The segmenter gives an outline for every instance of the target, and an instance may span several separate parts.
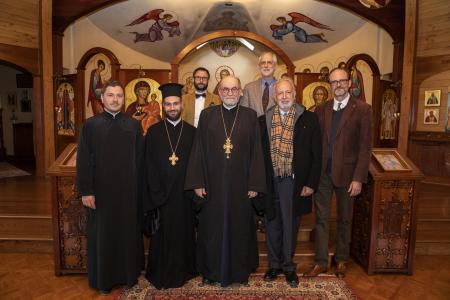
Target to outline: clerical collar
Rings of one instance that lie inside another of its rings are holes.
[[[224,108],[228,110],[229,111],[236,107],[238,105],[236,104],[232,106],[228,106],[224,103],[222,103]]]
[[[171,120],[167,118],[165,119],[174,126],[174,127],[178,125],[181,120],[181,116],[178,120],[174,121]]]
[[[104,107],[104,111],[108,113],[115,119],[116,117],[120,112],[121,111],[115,112],[111,112],[109,111],[105,108]]]
[[[350,93],[348,93],[346,97],[341,101],[337,101],[336,99],[333,99],[333,108],[335,111],[338,110],[338,104],[341,103],[340,110],[341,108],[341,110],[345,108],[348,103],[348,102],[350,98]]]

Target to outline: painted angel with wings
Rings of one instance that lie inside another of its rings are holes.
[[[291,20],[287,21],[286,17],[279,17],[276,19],[281,25],[272,24],[270,27],[273,32],[271,36],[277,40],[283,40],[283,36],[293,32],[296,41],[306,43],[329,42],[323,38],[326,36],[322,33],[316,34],[309,34],[302,28],[295,24],[302,22],[318,28],[333,31],[333,29],[326,25],[320,23],[300,13],[296,12],[292,12],[288,14],[291,18]]]
[[[153,42],[164,39],[162,32],[164,30],[168,32],[170,37],[174,36],[174,35],[178,36],[181,34],[178,21],[169,22],[173,18],[173,14],[163,14],[161,18],[161,13],[165,10],[161,9],[156,9],[148,12],[132,22],[125,26],[133,26],[145,22],[149,20],[154,20],[154,22],[149,29],[148,33],[130,32],[136,35],[135,36],[134,42],[146,41]]]

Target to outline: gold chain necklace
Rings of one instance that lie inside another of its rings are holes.
[[[237,105],[237,110],[236,115],[233,122],[231,130],[229,135],[228,135],[224,119],[223,114],[223,105],[221,105],[221,115],[223,123],[224,131],[226,138],[225,145],[224,143],[223,148],[227,158],[228,159],[230,158],[231,150],[233,149],[233,145],[231,142],[231,137],[235,126],[239,111],[239,105]]]
[[[175,149],[173,148],[168,130],[166,122],[166,120],[164,120],[164,123],[168,139],[169,143],[172,153],[168,160],[171,161],[171,165],[175,167],[176,163],[179,159],[178,155],[177,157],[176,155],[176,151],[178,147],[180,139],[182,134],[183,128],[183,122],[184,121],[180,120],[181,124],[181,128],[180,133],[178,137]]]

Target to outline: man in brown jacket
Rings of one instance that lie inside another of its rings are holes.
[[[348,91],[351,83],[348,70],[336,68],[330,72],[329,78],[334,98],[318,106],[315,111],[318,116],[322,132],[322,172],[317,193],[314,199],[316,214],[315,239],[316,263],[314,267],[303,275],[311,277],[327,271],[328,261],[329,220],[331,208],[331,202],[333,191],[336,195],[337,219],[336,249],[334,260],[336,267],[335,273],[339,277],[344,277],[349,256],[353,208],[353,198],[360,194],[362,185],[367,179],[369,162],[371,153],[372,127],[372,115],[370,105],[351,96]]]
[[[205,108],[215,105],[220,104],[221,102],[218,96],[211,93],[207,91],[210,76],[209,72],[206,68],[200,67],[195,69],[193,73],[195,91],[193,93],[189,93],[182,96],[183,109],[182,112],[182,119],[187,122],[193,126],[197,127],[197,126],[201,111]]]

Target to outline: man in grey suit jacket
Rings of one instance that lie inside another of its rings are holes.
[[[276,80],[274,75],[277,65],[277,56],[272,52],[263,52],[259,58],[258,62],[258,66],[261,74],[261,78],[255,81],[249,83],[244,87],[243,94],[240,101],[241,105],[251,108],[256,111],[258,117],[265,114],[266,110],[275,105],[274,98],[273,100],[274,87]]]

